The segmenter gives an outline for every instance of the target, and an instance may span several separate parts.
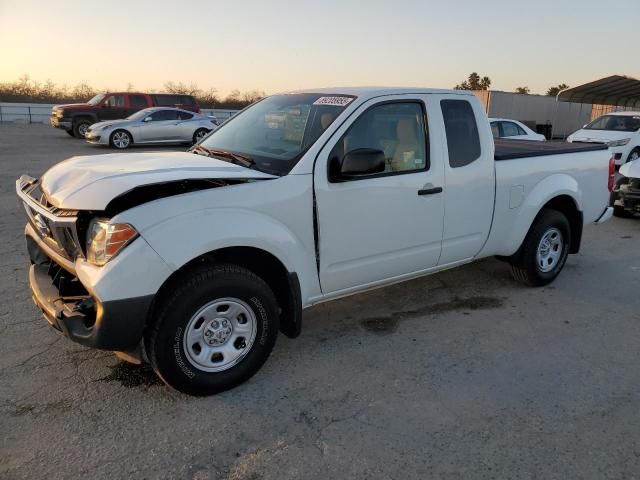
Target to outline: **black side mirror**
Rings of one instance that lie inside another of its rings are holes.
[[[365,148],[349,151],[341,161],[336,157],[331,158],[329,165],[329,182],[337,182],[356,179],[365,175],[369,175],[384,172],[386,163],[384,151],[380,150]]]

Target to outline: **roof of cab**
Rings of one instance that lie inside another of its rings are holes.
[[[416,94],[453,94],[473,96],[473,92],[466,90],[436,89],[432,88],[400,87],[362,86],[364,87],[340,87],[316,88],[287,92],[288,93],[314,93],[332,95],[352,95],[358,97],[365,97],[369,98],[373,97],[389,95]]]

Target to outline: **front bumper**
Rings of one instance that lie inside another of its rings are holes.
[[[70,339],[87,347],[116,351],[126,351],[135,349],[142,337],[145,319],[154,296],[139,297],[105,302],[96,301],[87,293],[83,295],[79,283],[75,280],[78,285],[68,287],[75,282],[57,271],[55,263],[32,264],[29,270],[29,283],[33,300],[51,326]],[[71,295],[66,295],[62,289],[64,284]]]
[[[107,144],[108,142],[108,136],[105,136],[93,131],[89,130],[85,135],[85,139],[88,143],[95,144]]]
[[[632,189],[627,185],[622,185],[617,193],[617,197],[614,204],[620,206],[624,208],[624,210],[632,214],[636,214],[640,213],[640,189]]]
[[[54,128],[58,128],[66,130],[71,130],[72,128],[72,122],[70,119],[66,119],[62,117],[59,117],[55,115],[51,115],[50,118],[50,125]]]

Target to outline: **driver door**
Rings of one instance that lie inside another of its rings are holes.
[[[175,139],[175,125],[178,120],[176,110],[159,110],[152,113],[142,121],[137,130],[138,139],[135,141],[142,142],[156,142],[169,141]]]
[[[362,105],[347,123],[341,126],[320,153],[315,166],[314,181],[318,221],[319,271],[322,290],[325,294],[342,293],[400,279],[437,266],[441,250],[444,208],[442,191],[444,179],[442,160],[442,149],[438,139],[429,138],[426,96],[390,96],[385,101],[373,100]],[[341,158],[359,148],[384,152],[385,171],[336,181],[329,178],[328,167],[334,157]]]

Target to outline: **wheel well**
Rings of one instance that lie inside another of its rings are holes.
[[[72,123],[74,123],[74,124],[78,121],[82,120],[86,120],[91,122],[95,122],[96,120],[91,115],[81,114],[72,117]]]
[[[225,263],[238,265],[252,272],[264,280],[274,293],[280,309],[280,332],[291,338],[295,338],[300,334],[302,309],[300,287],[296,272],[289,272],[279,259],[270,253],[260,249],[251,247],[230,247],[209,252],[190,261],[174,272],[164,283],[156,294],[156,298],[163,298],[167,290],[171,289],[174,282],[178,282],[187,271],[196,266],[205,263],[213,263],[220,264]],[[153,308],[149,311],[153,312]]]
[[[124,128],[116,128],[109,136],[109,142],[111,143],[113,135],[117,132],[119,131],[123,131],[127,133],[129,136],[131,140],[131,144],[135,144],[133,136],[131,132]]]
[[[562,195],[552,199],[545,204],[542,208],[551,209],[558,211],[566,217],[569,223],[571,231],[571,243],[569,247],[569,253],[573,254],[579,252],[581,241],[583,226],[583,214],[578,208],[573,198],[567,195]]]

